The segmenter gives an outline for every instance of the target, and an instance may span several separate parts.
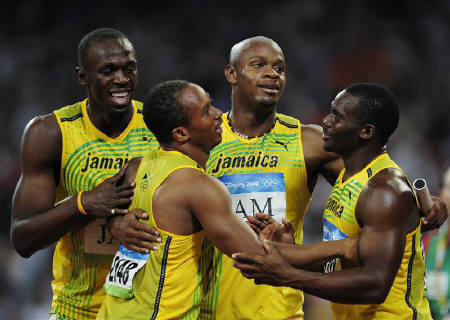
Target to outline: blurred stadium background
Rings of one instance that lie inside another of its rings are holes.
[[[215,105],[227,111],[230,106],[230,89],[223,75],[223,68],[227,61],[230,48],[236,42],[255,35],[265,35],[277,41],[285,53],[287,64],[287,83],[284,96],[279,105],[279,112],[298,117],[302,122],[319,124],[328,111],[330,102],[337,93],[352,82],[377,81],[389,87],[398,98],[401,108],[400,126],[391,140],[390,155],[404,168],[411,178],[425,177],[433,194],[438,193],[438,178],[450,158],[450,5],[450,1],[337,1],[315,0],[293,1],[199,1],[148,2],[143,3],[107,1],[11,1],[0,4],[0,108],[0,205],[3,210],[0,225],[0,320],[47,319],[51,297],[50,285],[52,247],[25,260],[19,257],[12,248],[9,239],[11,198],[20,173],[19,162],[20,138],[26,123],[36,115],[49,113],[56,108],[84,99],[86,91],[78,85],[74,72],[77,62],[77,45],[82,36],[95,28],[109,26],[124,31],[135,45],[139,62],[139,83],[135,98],[142,99],[146,91],[161,80],[179,78],[198,83],[211,92]],[[321,216],[323,203],[330,189],[324,181],[319,181],[305,224],[305,243],[321,241]],[[307,320],[328,319],[329,311],[325,301],[307,296],[305,308]]]

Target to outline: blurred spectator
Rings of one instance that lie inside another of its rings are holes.
[[[449,231],[450,219],[449,219],[445,228],[435,237],[430,241],[427,252],[426,260],[428,297],[434,320],[450,320],[450,233]],[[448,167],[443,176],[442,183],[440,198],[446,202],[447,206],[450,206],[450,167]]]

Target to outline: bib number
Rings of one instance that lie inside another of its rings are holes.
[[[139,270],[146,264],[149,254],[141,254],[127,249],[123,246],[121,246],[114,257],[110,271],[107,276],[106,281],[104,286],[107,294],[120,298],[129,299],[133,297],[132,285],[134,277]]]

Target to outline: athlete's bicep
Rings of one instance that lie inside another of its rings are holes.
[[[386,183],[365,186],[366,187],[358,200],[356,210],[358,218],[363,226],[359,243],[359,255],[364,268],[375,277],[379,279],[380,283],[389,288],[392,284],[402,260],[405,246],[406,235],[408,232],[408,218],[414,209],[414,204],[411,198],[410,192],[397,190]]]
[[[190,206],[191,210],[202,226],[207,236],[214,245],[229,256],[235,252],[258,253],[264,253],[260,245],[255,234],[231,209],[231,198],[225,186],[220,182],[210,177],[204,175],[197,180],[194,184],[194,191],[190,200]]]
[[[59,175],[61,146],[61,135],[56,123],[56,119],[47,117],[34,118],[27,126],[22,139],[21,152],[21,166],[22,172],[13,199],[13,220],[19,218],[36,214],[40,212],[48,210],[54,206],[56,194],[57,180]]]

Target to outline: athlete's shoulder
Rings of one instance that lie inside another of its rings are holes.
[[[291,129],[296,129],[300,127],[300,121],[297,119],[293,117],[278,113],[276,115],[276,121],[283,126],[284,126]]]
[[[142,114],[143,110],[143,102],[136,100],[132,100],[133,104],[136,106],[137,110],[138,113]]]
[[[80,101],[70,105],[67,105],[58,109],[54,111],[54,113],[61,123],[62,122],[70,122],[74,121],[83,116],[82,110],[82,106],[85,102],[86,100],[82,101]]]
[[[47,163],[53,163],[58,160],[61,154],[61,131],[55,116],[54,114],[46,114],[48,115],[37,116],[30,121],[25,128],[23,135],[21,153],[24,161],[35,161],[38,159]]]
[[[61,136],[61,131],[58,125],[58,123],[54,114],[43,115],[37,116],[31,120],[29,122],[26,126],[24,132],[25,136],[29,136],[35,139],[46,139],[43,141],[48,141],[47,139],[53,140]]]
[[[406,179],[406,177],[403,172],[399,169],[395,167],[387,167],[381,170],[370,179],[367,184],[367,189],[381,189],[385,191],[388,190],[395,193],[400,193],[405,192],[412,193],[412,190]]]

